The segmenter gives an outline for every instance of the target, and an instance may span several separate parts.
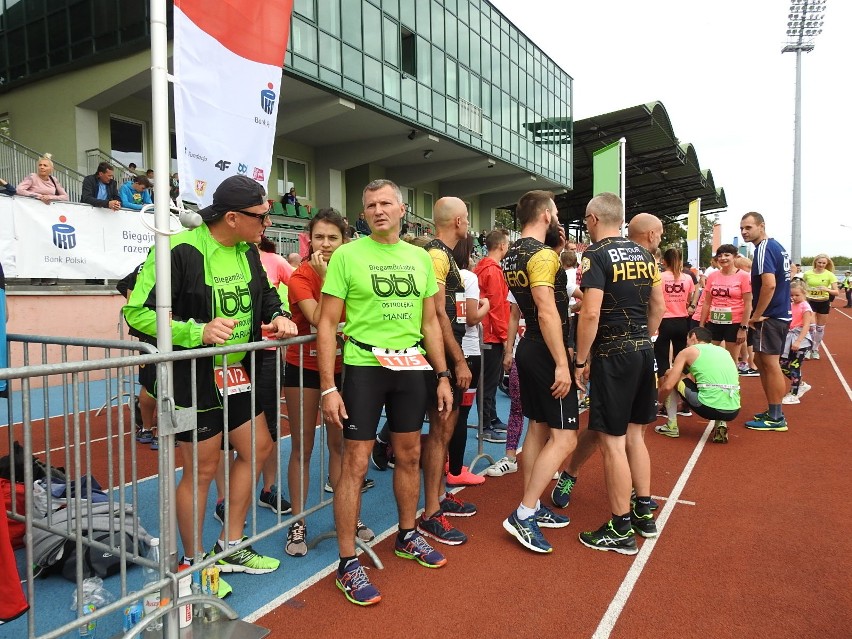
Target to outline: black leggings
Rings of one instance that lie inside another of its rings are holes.
[[[449,465],[449,474],[458,475],[462,470],[467,437],[467,421],[472,405],[465,406],[464,398],[459,409],[458,419],[448,445]],[[472,375],[470,389],[476,389],[480,378],[481,356],[476,355],[465,358]],[[482,399],[482,392],[476,392],[477,407]],[[485,418],[487,424],[487,414]]]
[[[658,376],[662,376],[670,367],[670,358],[676,357],[678,353],[686,347],[686,340],[689,327],[689,317],[678,317],[676,318],[665,318],[661,320],[658,332],[658,336],[654,344],[654,350]]]

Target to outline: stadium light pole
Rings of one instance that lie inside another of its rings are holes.
[[[822,30],[827,0],[792,0],[790,7],[787,26],[787,42],[781,53],[794,52],[796,55],[796,80],[795,97],[793,196],[791,240],[791,258],[794,263],[801,263],[801,61],[802,53],[814,50],[814,39]]]

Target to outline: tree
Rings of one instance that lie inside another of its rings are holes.
[[[495,209],[495,228],[502,228],[510,230],[516,230],[515,221],[513,212],[507,209]]]

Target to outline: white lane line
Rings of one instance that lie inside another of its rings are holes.
[[[684,505],[695,506],[697,502],[686,500],[676,500],[678,504]],[[652,495],[652,499],[659,501],[670,501],[670,498],[663,496],[656,496]]]
[[[824,341],[821,348],[828,358],[841,384],[845,390],[848,397],[852,402],[852,390],[840,370],[836,362]]]
[[[709,422],[706,428],[667,500],[656,520],[659,533],[658,537],[645,540],[637,556],[594,633],[591,639],[607,639],[614,628],[629,598],[631,593],[649,559],[652,552],[665,527],[666,523],[674,508],[679,503],[679,498],[696,464],[713,428],[713,422]]]

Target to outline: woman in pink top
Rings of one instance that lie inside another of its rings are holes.
[[[670,367],[672,361],[680,351],[686,348],[686,340],[689,329],[689,317],[695,310],[697,293],[693,279],[683,268],[682,254],[678,249],[669,248],[662,255],[663,270],[661,280],[666,309],[659,326],[657,338],[654,344],[655,357],[657,365],[657,375],[661,378]],[[672,391],[665,401],[667,424],[655,427],[656,432],[670,436],[676,437],[677,428],[678,396],[677,391]]]
[[[740,349],[747,336],[747,320],[751,316],[752,306],[751,280],[749,273],[736,267],[737,249],[732,245],[726,244],[718,247],[716,254],[720,269],[709,276],[706,284],[701,318],[701,325],[706,327],[711,331],[713,344],[720,345],[722,341],[736,363]]]
[[[16,194],[34,197],[49,205],[53,201],[68,201],[69,197],[66,191],[52,175],[54,167],[51,154],[47,153],[37,161],[37,172],[31,174],[22,180],[16,189]]]

